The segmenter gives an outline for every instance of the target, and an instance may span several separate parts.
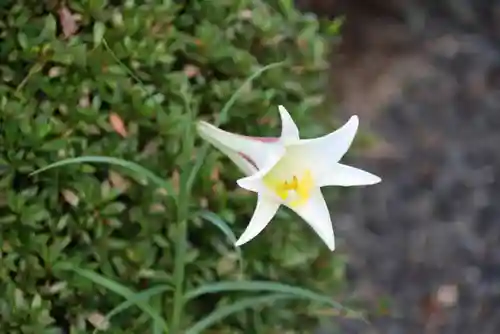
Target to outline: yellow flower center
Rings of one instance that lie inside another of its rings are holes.
[[[312,176],[310,171],[306,170],[300,177],[294,175],[289,179],[284,180],[276,177],[270,173],[264,177],[264,183],[278,195],[283,201],[289,201],[289,205],[293,207],[304,204],[310,197],[310,192],[314,185]]]

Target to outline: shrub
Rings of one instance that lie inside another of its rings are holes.
[[[278,123],[277,103],[286,105],[307,136],[321,131],[310,112],[321,104],[324,82],[326,41],[315,20],[288,8],[253,0],[223,1],[129,1],[84,0],[76,1],[6,1],[0,5],[0,224],[1,251],[0,262],[1,297],[0,328],[7,333],[51,333],[64,327],[68,333],[89,332],[102,315],[123,301],[123,297],[108,290],[121,290],[119,284],[137,290],[173,283],[177,212],[172,198],[123,167],[88,163],[70,165],[31,176],[32,172],[61,159],[86,155],[117,157],[138,163],[176,186],[187,165],[199,152],[188,156],[183,148],[196,139],[193,130],[193,116],[213,120],[230,97],[248,77],[267,64],[285,60],[285,65],[270,69],[245,86],[221,125],[230,131],[258,135],[276,135]],[[187,289],[213,281],[249,279],[275,280],[330,292],[336,291],[342,284],[342,262],[330,253],[307,226],[286,211],[280,211],[280,215],[261,236],[243,247],[243,269],[238,266],[238,253],[213,224],[228,224],[237,236],[242,232],[253,211],[256,198],[236,190],[237,170],[214,150],[210,150],[195,181],[189,211],[185,285]],[[306,316],[309,305],[302,302],[284,307],[241,312],[225,319],[220,329],[258,333],[298,328],[307,331],[311,324]],[[240,293],[203,295],[187,305],[183,325],[192,323],[215,309],[245,295]],[[114,316],[109,333],[137,333],[154,332],[146,315],[133,306]],[[153,296],[148,302],[158,309],[170,310],[173,295],[169,293]],[[85,271],[75,272],[64,267],[68,263]],[[101,276],[89,279],[91,271]]]

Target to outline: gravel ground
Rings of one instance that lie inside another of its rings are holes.
[[[345,252],[349,260],[348,272],[353,294],[365,301],[367,306],[374,305],[379,298],[388,296],[393,300],[388,316],[373,316],[371,326],[339,319],[341,333],[426,334],[500,334],[500,43],[483,32],[466,31],[445,21],[431,20],[426,22],[430,26],[410,48],[391,56],[365,50],[366,54],[344,70],[347,74],[339,75],[335,87],[340,103],[340,114],[344,120],[349,114],[361,113],[361,124],[381,137],[381,144],[361,156],[351,157],[348,162],[381,176],[384,180],[380,185],[344,191],[345,199],[341,208],[334,213],[337,235],[342,240],[339,252]],[[368,85],[365,76],[370,67],[379,69]],[[390,59],[387,63],[377,63],[376,59]],[[326,328],[320,333],[333,333],[332,329]]]

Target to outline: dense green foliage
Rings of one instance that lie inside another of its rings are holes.
[[[287,65],[266,71],[244,89],[221,126],[232,131],[256,135],[277,135],[279,122],[276,104],[284,104],[298,122],[305,136],[318,133],[310,111],[321,104],[327,46],[316,21],[290,9],[253,0],[187,1],[141,1],[83,0],[55,1],[4,0],[0,5],[0,279],[0,330],[6,333],[56,333],[55,328],[71,327],[71,333],[91,332],[96,318],[123,301],[122,297],[61,266],[64,262],[94,271],[126,286],[138,290],[172,281],[176,217],[172,201],[162,192],[136,178],[124,168],[99,164],[71,165],[30,176],[31,172],[63,158],[91,155],[111,156],[136,162],[176,185],[183,165],[195,157],[183,154],[183,145],[195,139],[192,117],[213,120],[236,89],[253,73],[264,65],[285,60]],[[253,211],[256,197],[237,190],[234,182],[240,173],[214,149],[210,151],[194,184],[194,198],[189,209],[186,287],[193,287],[216,280],[265,279],[285,282],[331,293],[342,283],[341,261],[331,254],[308,227],[284,209],[264,233],[241,249],[244,259],[242,272],[238,266],[238,254],[231,243],[206,218],[223,219],[237,235],[241,234]],[[303,322],[308,303],[289,304],[285,307],[245,312],[226,319],[220,328],[232,329],[245,328],[251,333],[285,332],[278,328],[307,330],[309,322]],[[189,324],[222,305],[243,297],[240,293],[209,294],[190,302],[183,324]],[[130,308],[112,319],[109,333],[151,333],[147,317],[136,308]],[[169,296],[152,299],[151,304],[170,304]]]

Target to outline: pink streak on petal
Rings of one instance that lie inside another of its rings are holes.
[[[252,139],[258,141],[266,143],[272,143],[276,142],[281,138],[273,137],[262,137],[246,136],[242,136],[244,137]],[[242,157],[258,170],[258,168],[256,164],[249,156],[244,154],[245,153],[238,152],[238,154]]]
[[[258,168],[255,162],[248,156],[240,152],[237,153],[242,157],[258,170]]]
[[[262,142],[269,143],[277,142],[280,138],[276,137],[260,137],[252,136],[238,135],[245,138],[249,138],[254,140]]]
[[[248,137],[262,142],[276,142],[280,139],[276,137]]]

